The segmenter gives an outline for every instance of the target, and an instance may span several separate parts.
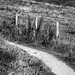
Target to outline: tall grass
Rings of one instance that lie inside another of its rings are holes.
[[[9,39],[14,41],[19,41],[20,43],[22,41],[26,43],[27,42],[27,43],[34,43],[36,39],[38,42],[39,43],[39,40],[38,39],[46,41],[45,45],[48,42],[51,41],[54,35],[54,33],[52,29],[51,26],[48,25],[45,25],[45,27],[44,27],[43,31],[44,30],[44,34],[41,29],[43,24],[42,23],[43,23],[43,18],[42,17],[39,20],[37,29],[32,27],[33,26],[31,22],[31,19],[30,16],[28,16],[28,22],[27,22],[28,24],[27,24],[27,27],[24,26],[24,25],[20,25],[19,23],[17,26],[12,22],[13,20],[11,20],[10,24],[9,24],[9,20],[4,20],[0,26],[3,28],[1,29],[1,33],[6,38],[7,37]],[[34,36],[34,31],[35,31],[35,36]],[[11,23],[13,23],[12,25]],[[45,33],[47,33],[47,35]],[[35,26],[35,24],[34,25]],[[45,27],[47,27],[45,28]],[[41,33],[43,33],[41,34]],[[48,29],[47,29],[48,28]],[[42,35],[43,34],[43,35]]]

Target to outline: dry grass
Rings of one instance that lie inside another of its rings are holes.
[[[12,2],[6,2],[5,6],[0,6],[1,9],[0,14],[1,21],[0,24],[0,34],[2,34],[2,38],[3,37],[11,41],[12,41],[25,45],[23,44],[28,44],[28,46],[30,45],[35,47],[38,48],[36,47],[44,48],[44,51],[48,51],[46,52],[51,53],[51,52],[55,55],[59,57],[57,58],[62,58],[62,60],[66,61],[66,63],[71,64],[69,65],[74,66],[75,64],[72,63],[75,63],[75,56],[74,45],[73,47],[69,47],[75,42],[72,43],[73,40],[74,42],[75,36],[75,29],[74,31],[75,27],[75,20],[74,22],[75,18],[74,16],[75,12],[75,8],[60,6],[62,7],[55,5],[46,5],[43,3],[25,3],[18,1],[19,2],[14,1],[14,2],[10,3]],[[60,40],[59,38],[56,44],[56,41],[54,41],[53,42],[54,37],[54,36],[52,37],[53,39],[51,39],[52,41],[50,41],[50,37],[49,39],[50,36],[46,36],[49,34],[47,32],[49,28],[53,26],[54,29],[50,31],[53,35],[54,34],[56,33],[55,26],[55,21],[59,21],[60,23]],[[21,20],[25,19],[22,17],[25,15],[30,15],[29,19],[28,17],[29,22],[24,23],[20,24],[17,26],[15,26],[15,18],[13,12],[16,13],[18,10],[20,14],[21,13],[25,14],[21,16]],[[34,18],[36,14],[40,15],[40,12],[43,20],[39,20],[38,28],[36,32],[36,36],[33,40],[33,31],[31,27],[32,26],[36,25],[31,23],[32,19]],[[5,47],[5,50],[9,50],[9,52],[13,53],[12,52],[13,50],[16,51],[17,49],[15,48],[13,49],[13,46],[12,49],[10,45],[7,49],[7,44],[6,46],[1,44],[0,45],[4,50]],[[20,9],[17,7],[20,6],[20,5],[28,7],[31,7],[32,9],[32,10],[28,12]],[[23,30],[23,34],[18,34],[18,31],[19,33],[21,29],[21,33]],[[30,26],[28,28],[30,29],[25,29],[26,26]],[[73,49],[72,54],[70,51]],[[3,25],[4,23],[4,27],[2,27]],[[27,57],[29,60],[28,56]],[[28,69],[29,70],[30,66]],[[15,4],[13,3],[15,2]],[[37,45],[36,43],[37,41]],[[10,50],[11,48],[12,50]],[[7,4],[8,3],[10,4]]]
[[[3,75],[24,75],[22,74],[27,75],[39,75],[37,74],[42,75],[54,75],[51,71],[51,69],[50,69],[40,60],[35,57],[29,55],[27,52],[20,49],[16,47],[8,45],[4,43],[3,42],[1,39],[0,44],[1,44],[0,49],[0,74]]]

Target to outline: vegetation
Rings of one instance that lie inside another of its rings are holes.
[[[37,1],[42,2],[53,3],[58,5],[59,4],[60,5],[71,6],[75,7],[75,1],[73,0],[34,0]]]
[[[73,0],[34,0],[35,1],[40,2],[44,2],[56,4],[59,5],[57,4],[61,5],[59,4],[67,6],[71,6],[75,7],[75,1]],[[26,0],[26,1],[21,0],[1,0],[0,3],[3,4],[8,4],[15,5],[13,4],[25,5],[27,3],[25,2],[28,0]],[[28,1],[32,2],[31,1],[33,0],[29,0]]]
[[[23,40],[25,44],[26,42],[29,43],[35,43],[35,40],[39,42],[37,43],[40,43],[44,45],[44,46],[48,46],[45,44],[48,44],[49,45],[51,40],[52,40],[55,35],[54,30],[55,29],[51,29],[53,28],[48,24],[47,23],[41,31],[42,26],[41,28],[42,23],[42,19],[41,17],[40,21],[38,25],[38,28],[37,29],[32,27],[31,24],[30,18],[28,15],[28,25],[27,29],[24,25],[20,25],[20,24],[16,26],[11,20],[11,22],[9,25],[9,20],[6,20],[2,21],[1,26],[0,24],[1,30],[0,31],[2,36],[6,38],[7,38],[12,41],[16,41],[23,42]],[[35,34],[35,36],[33,35]],[[11,24],[12,23],[14,24]],[[35,33],[34,32],[35,30]],[[35,39],[32,39],[33,38]]]
[[[7,7],[5,6],[5,8],[0,7],[0,16],[1,20],[0,25],[0,33],[1,37],[2,37],[8,40],[19,43],[25,45],[23,44],[27,44],[35,47],[35,46],[42,48],[42,47],[45,48],[45,51],[52,52],[52,53],[65,61],[67,61],[68,64],[69,62],[71,66],[75,66],[75,50],[74,52],[75,46],[74,48],[75,44],[74,41],[73,43],[75,37],[75,33],[74,29],[75,30],[74,26],[75,22],[74,20],[75,10],[74,8],[67,7],[63,7],[62,5],[62,7],[51,5],[46,5],[46,7],[44,3],[31,3],[27,4],[27,3],[20,0],[16,1],[18,0],[8,0],[5,2],[6,1],[0,0],[3,1],[3,2],[0,3],[2,4],[4,2],[4,5],[12,5],[14,7]],[[35,14],[37,13],[39,16],[40,12],[42,16],[43,17],[39,18],[38,27],[36,30],[34,21],[32,24],[32,18],[29,16],[27,16],[27,20],[27,22],[23,24],[21,24],[15,25],[15,18],[12,12],[16,13],[17,11],[21,13],[24,13],[27,15],[27,13],[25,13],[26,12],[18,9],[20,8],[16,8],[15,4],[18,5],[26,6],[25,5],[28,7],[28,6],[35,9],[31,9],[33,10],[28,12],[29,14],[30,12],[32,16],[32,13]],[[60,32],[61,34],[59,38],[56,38],[55,34],[56,32],[55,25],[54,27],[55,23],[53,25],[51,21],[52,21],[53,19],[53,23],[54,22],[58,20],[60,23],[60,30],[61,30]],[[69,3],[72,1],[74,4],[73,0],[70,1],[70,0],[66,1],[68,0],[63,1],[65,0],[58,1],[60,0],[41,0],[41,1],[45,2],[43,1],[51,3],[60,4],[66,5],[69,1]],[[47,18],[50,17],[50,20],[45,22],[44,20],[48,20]],[[13,15],[11,16],[6,14],[9,14],[9,12]],[[46,19],[44,19],[44,17],[43,16],[47,16]],[[67,23],[64,22],[64,20],[65,20],[68,20],[66,21]],[[51,18],[52,20],[50,21]],[[65,2],[66,4],[64,4]],[[66,18],[67,16],[67,19]],[[60,21],[61,20],[63,21]],[[64,41],[66,42],[63,42]],[[29,68],[28,69],[29,71]]]
[[[52,73],[51,71],[52,70],[48,68],[42,61],[35,57],[29,55],[27,52],[20,49],[16,47],[8,45],[1,40],[0,41],[0,46],[1,44],[0,49],[0,75],[20,75],[18,74],[23,75],[56,75]]]
[[[30,44],[31,42],[32,46],[36,44],[36,40],[37,42],[37,46],[40,45],[46,48],[47,49],[49,49],[48,53],[49,52],[51,52],[51,50],[57,54],[53,54],[55,55],[61,58],[62,58],[62,59],[67,61],[67,63],[72,63],[69,65],[74,66],[75,58],[75,54],[74,47],[75,45],[72,45],[72,43],[66,43],[68,44],[61,42],[60,42],[56,39],[55,35],[55,31],[54,27],[53,27],[47,23],[46,23],[43,28],[42,24],[43,20],[44,19],[40,18],[40,23],[39,21],[38,28],[37,29],[32,27],[32,22],[31,24],[30,16],[28,16],[28,27],[26,27],[23,25],[18,24],[16,27],[15,22],[14,24],[13,19],[10,23],[9,25],[9,20],[5,20],[1,22],[3,23],[0,25],[1,27],[0,28],[1,28],[0,32],[2,37],[14,42],[17,41],[18,43],[25,44]],[[34,37],[34,32],[32,31],[35,31],[35,35]],[[69,33],[68,31],[67,33]],[[71,39],[70,41],[72,41]]]

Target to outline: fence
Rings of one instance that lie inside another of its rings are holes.
[[[59,22],[58,21],[56,22],[56,37],[59,37],[60,32],[59,32]],[[39,18],[41,18],[42,16],[35,16],[35,27],[36,27],[36,30],[38,28],[38,20],[39,20]],[[16,25],[18,25],[19,22],[19,16],[22,16],[22,15],[16,13]],[[21,21],[21,20],[20,21]],[[22,23],[22,22],[21,22]]]

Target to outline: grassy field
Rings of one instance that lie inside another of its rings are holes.
[[[25,2],[23,3],[22,1],[16,2],[17,1],[10,3],[12,2],[6,2],[6,4],[5,4],[0,6],[0,36],[7,40],[18,43],[20,44],[29,46],[40,49],[41,50],[45,51],[49,53],[51,53],[56,56],[60,59],[61,59],[69,65],[74,69],[75,63],[74,65],[75,61],[75,42],[74,44],[75,40],[75,24],[74,26],[75,22],[75,8],[73,7],[67,7],[63,6],[53,5],[52,4],[48,5],[44,3],[37,3],[39,2],[33,3],[31,2],[27,3],[29,2]],[[59,22],[60,28],[60,34],[59,38],[56,38],[56,22]],[[16,13],[18,13],[22,15],[19,18],[19,24],[17,25],[15,25],[16,21],[15,22],[15,17]],[[38,27],[36,30],[35,25],[35,18],[36,16],[40,16],[41,14],[41,19],[40,17],[38,23]],[[29,11],[22,9],[21,9],[24,5],[25,9],[26,7],[32,9]],[[34,34],[34,30],[35,32],[35,37]],[[29,16],[26,16],[27,15]]]

